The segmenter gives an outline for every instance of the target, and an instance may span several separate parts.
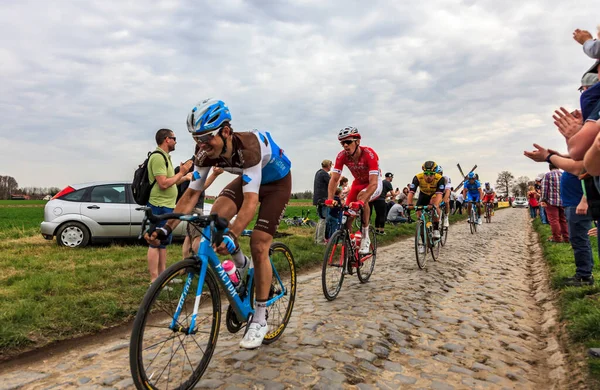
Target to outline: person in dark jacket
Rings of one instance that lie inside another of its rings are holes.
[[[318,244],[325,244],[326,220],[328,209],[327,207],[323,207],[322,203],[328,198],[328,187],[330,179],[329,171],[331,170],[332,160],[322,160],[321,167],[315,174],[313,192],[313,205],[317,206],[317,214],[319,217],[315,233],[315,242]]]

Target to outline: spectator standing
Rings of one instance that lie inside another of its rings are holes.
[[[151,191],[148,204],[154,214],[159,215],[173,212],[178,194],[177,185],[186,180],[185,176],[191,168],[193,163],[190,159],[184,163],[180,164],[179,173],[175,174],[174,168],[171,160],[170,153],[175,150],[176,142],[176,138],[174,132],[169,129],[161,129],[156,132],[155,139],[157,146],[156,151],[160,152],[151,155],[148,162],[148,178],[151,183],[157,181]],[[171,234],[165,240],[161,241],[159,246],[149,245],[147,256],[149,273],[152,282],[165,270],[167,253],[165,248],[171,241]],[[159,227],[163,226],[167,221],[163,221],[156,226]]]
[[[457,194],[456,195],[456,206],[455,213],[457,212],[460,214],[462,214],[462,209],[464,201],[464,197],[462,193],[462,191],[461,191]]]
[[[321,204],[328,199],[328,187],[330,179],[329,171],[331,171],[332,161],[326,159],[321,162],[321,168],[315,173],[313,192],[313,205],[317,206],[317,214],[319,218],[315,232],[315,243],[320,244],[325,244],[326,226],[326,220],[328,209]]]
[[[385,222],[387,217],[386,198],[389,192],[393,192],[393,187],[391,183],[393,179],[393,175],[391,172],[387,172],[383,181],[382,182],[382,188],[381,195],[376,199],[370,202],[371,212],[371,216],[373,213],[373,207],[375,210],[375,233],[377,234],[384,235]]]
[[[454,187],[451,187],[450,190],[450,214],[454,214],[454,213],[456,209],[456,195],[454,191]]]
[[[543,175],[539,175],[535,180],[534,188],[536,192],[538,195],[538,199],[541,199],[541,181],[543,177]],[[539,209],[539,213],[542,224],[548,224],[546,213],[544,208],[540,207]]]
[[[541,206],[546,208],[547,217],[552,231],[553,236],[548,240],[552,242],[569,242],[568,230],[565,215],[560,196],[560,180],[562,173],[557,167],[552,164],[549,164],[550,172],[546,173],[541,182],[542,189]]]
[[[530,185],[528,189],[527,197],[528,199],[529,208],[531,220],[533,220],[537,217],[538,211],[540,207],[539,202],[539,196],[537,192],[535,191],[535,187]]]
[[[334,195],[334,199],[337,203],[336,206],[329,208],[328,213],[326,219],[326,233],[325,237],[327,241],[339,228],[341,223],[341,215],[342,205],[340,197],[342,190],[339,186]]]

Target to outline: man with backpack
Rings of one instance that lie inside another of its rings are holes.
[[[169,129],[159,129],[155,136],[157,147],[155,151],[149,156],[147,164],[148,180],[151,185],[151,189],[147,205],[152,208],[153,214],[158,215],[174,212],[178,191],[176,186],[183,181],[187,180],[185,176],[192,167],[192,161],[190,160],[180,164],[179,172],[176,175],[169,153],[175,150],[176,142],[176,138],[173,131]],[[147,256],[148,260],[148,267],[152,283],[165,269],[166,265],[166,247],[171,241],[171,235],[162,240],[159,245],[149,245]],[[160,226],[165,225],[163,221]]]

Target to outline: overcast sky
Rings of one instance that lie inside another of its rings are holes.
[[[340,128],[350,125],[360,128],[364,145],[373,147],[379,155],[382,172],[395,172],[395,186],[407,185],[426,159],[436,160],[457,183],[459,162],[466,171],[476,163],[482,180],[495,183],[499,170],[509,170],[516,176],[534,176],[546,170],[546,165],[533,163],[521,154],[535,142],[564,151],[565,143],[551,121],[552,111],[561,105],[573,110],[578,104],[581,74],[593,63],[572,38],[574,28],[586,28],[595,35],[598,21],[592,8],[575,8],[575,3],[554,0],[502,1],[489,0],[351,1],[296,0],[292,1],[44,1],[3,0],[0,4],[0,175],[12,175],[21,186],[59,186],[94,180],[131,179],[135,168],[155,146],[154,133],[163,126],[174,130],[179,140],[172,161],[180,162],[192,155],[193,143],[184,124],[187,114],[197,101],[210,97],[223,99],[231,109],[234,130],[267,129],[293,161],[293,191],[312,190],[314,175],[324,157],[333,160],[341,149],[336,137]],[[232,176],[225,173],[207,193],[215,195]]]

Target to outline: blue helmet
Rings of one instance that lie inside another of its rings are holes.
[[[198,135],[212,132],[216,133],[222,126],[224,122],[230,122],[232,119],[230,112],[228,108],[223,101],[215,99],[209,98],[197,104],[190,113],[187,118],[187,123],[188,131],[193,135]]]
[[[468,179],[475,179],[475,173],[473,172],[469,172],[467,176]]]
[[[443,169],[441,165],[438,165],[436,169],[436,173],[441,174],[439,175],[443,175]]]

